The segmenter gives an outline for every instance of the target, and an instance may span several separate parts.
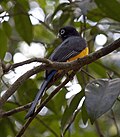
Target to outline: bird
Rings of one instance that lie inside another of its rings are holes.
[[[55,49],[48,59],[54,62],[68,62],[76,60],[85,56],[88,55],[89,52],[85,39],[81,37],[78,31],[72,26],[65,26],[61,28],[60,27],[58,34],[59,37],[62,41],[60,45],[56,48]],[[58,70],[52,69],[47,69],[45,74],[45,78],[32,104],[28,112],[25,117],[25,119],[26,119],[33,116],[35,112],[35,109],[44,92],[46,91],[47,87],[54,77],[58,72]]]

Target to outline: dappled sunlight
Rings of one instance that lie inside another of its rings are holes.
[[[14,56],[13,55],[13,59],[14,63],[18,63],[24,61],[33,57],[33,58],[36,57],[41,57],[43,58],[45,54],[45,47],[41,44],[31,43],[31,44],[29,47],[25,42],[21,42],[20,44],[19,42],[19,48],[20,52],[16,52]],[[5,78],[8,78],[9,83],[11,83],[11,84],[15,82],[19,77],[29,70],[35,67],[36,66],[40,65],[40,63],[34,62],[29,64],[28,64],[15,68],[14,71],[10,71],[9,73],[5,75]],[[37,75],[35,75],[30,78],[33,78]],[[7,56],[7,54],[5,58],[6,60]]]
[[[31,15],[30,18],[33,25],[39,24],[41,20],[43,22],[44,22],[45,16],[44,12],[43,11],[39,6],[37,2],[33,1],[31,1],[30,4],[31,11],[30,9],[29,14]]]
[[[2,22],[7,21],[9,20],[9,14],[5,11],[6,12],[2,12],[0,15],[0,23],[4,23]]]
[[[96,36],[95,41],[96,44],[102,47],[107,41],[107,37],[103,34],[100,34]]]

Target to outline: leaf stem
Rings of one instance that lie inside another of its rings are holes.
[[[98,134],[99,137],[104,137],[104,135],[102,133],[101,129],[100,129],[98,121],[96,119],[95,124],[96,130]]]
[[[112,118],[117,131],[117,135],[115,136],[120,136],[119,128],[118,127],[117,122],[113,109],[111,109]]]

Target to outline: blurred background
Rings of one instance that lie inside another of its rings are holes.
[[[53,50],[59,45],[61,41],[57,37],[58,30],[62,27],[67,25],[71,25],[75,27],[79,32],[82,37],[84,37],[87,42],[90,52],[90,53],[95,51],[111,43],[120,37],[120,0],[0,0],[0,59],[6,63],[17,63],[31,58],[38,57],[49,57]],[[40,113],[30,125],[23,136],[24,137],[56,137],[60,136],[61,128],[61,120],[63,117],[65,108],[70,102],[75,94],[79,92],[85,88],[86,84],[95,78],[95,79],[102,78],[115,78],[120,77],[120,49],[117,50],[102,58],[95,62],[94,62],[83,68],[84,72],[82,71],[77,73],[73,81],[69,82],[48,104]],[[69,128],[64,136],[67,137],[100,137],[99,129],[105,137],[118,137],[119,131],[120,113],[119,100],[114,105],[112,113],[111,111],[106,114],[98,119],[99,125],[98,123],[91,125],[89,121],[85,124],[83,124],[81,110],[76,114],[74,121]],[[39,74],[33,76],[24,83],[17,91],[14,95],[10,97],[8,101],[4,106],[2,111],[8,111],[31,102],[34,98],[44,78],[44,72],[40,72]],[[27,111],[23,111],[12,115],[9,117],[0,119],[0,137],[14,137],[20,129],[25,122],[24,117]],[[27,71],[31,69],[40,64],[35,62],[27,65],[21,66],[9,72],[1,77],[0,86],[0,94],[2,95],[15,81],[18,78]],[[59,82],[47,91],[47,95],[51,93],[59,83]],[[92,76],[87,75],[88,73]]]

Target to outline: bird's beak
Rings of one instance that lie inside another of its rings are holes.
[[[57,38],[61,38],[61,36],[58,32],[57,37]]]

